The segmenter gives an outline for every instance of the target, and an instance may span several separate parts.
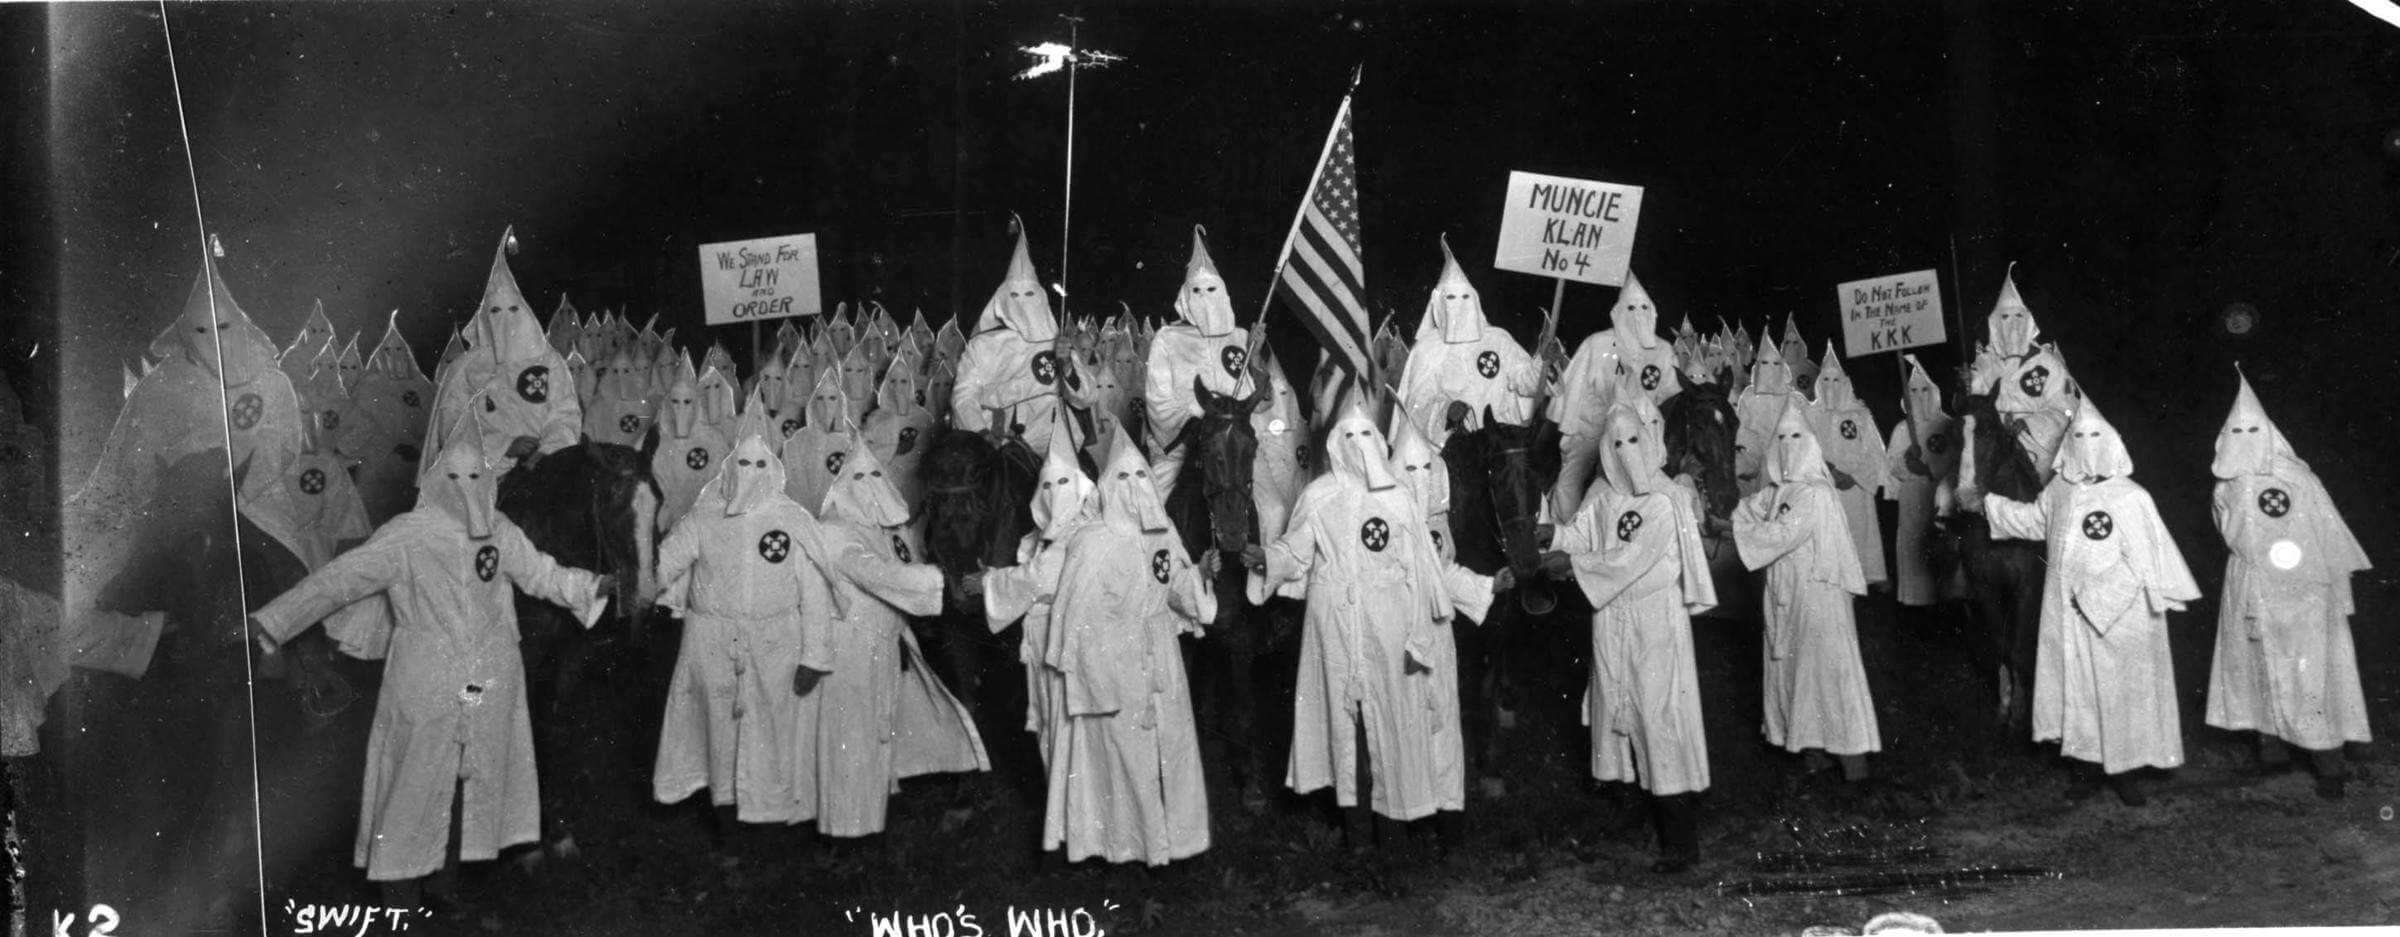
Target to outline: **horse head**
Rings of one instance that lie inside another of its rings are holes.
[[[1542,497],[1558,473],[1557,424],[1538,415],[1527,425],[1505,423],[1487,406],[1480,427],[1466,428],[1471,409],[1454,401],[1443,414],[1450,431],[1442,452],[1452,483],[1451,525],[1459,562],[1480,573],[1491,573],[1505,564],[1519,574],[1519,602],[1530,614],[1545,614],[1556,602],[1535,572],[1541,552],[1536,525]]]
[[[931,558],[953,576],[974,572],[983,555],[984,533],[994,512],[985,495],[998,458],[999,447],[988,434],[958,429],[945,429],[936,433],[919,468],[924,484],[924,508],[929,518],[924,541]]]
[[[1986,492],[2019,501],[2033,501],[2043,486],[2040,473],[2022,440],[2023,422],[1997,412],[1995,393],[1965,395],[1959,398],[1962,418],[1968,422],[1973,456],[1973,470],[1976,486]]]
[[[661,501],[660,490],[639,450],[609,443],[584,442],[511,469],[499,482],[498,509],[524,533],[530,543],[562,564],[612,576],[615,584],[609,607],[610,620],[623,625],[637,642],[643,637],[655,572],[656,512]]]
[[[1252,392],[1245,397],[1211,392],[1196,375],[1191,385],[1202,414],[1189,420],[1170,447],[1182,447],[1188,464],[1196,465],[1210,520],[1211,546],[1229,553],[1237,553],[1257,536],[1256,507],[1252,492],[1253,468],[1258,443],[1249,417],[1266,397],[1267,381],[1255,380]]]
[[[1722,523],[1729,518],[1740,497],[1734,478],[1734,450],[1739,428],[1739,418],[1724,385],[1716,383],[1691,383],[1661,407],[1669,474],[1689,476],[1697,487],[1709,518]]]

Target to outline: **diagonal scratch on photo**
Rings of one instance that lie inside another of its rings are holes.
[[[138,1],[0,4],[0,814],[10,937],[781,934],[978,937],[2017,933],[2400,927],[2400,527],[2400,267],[2400,6],[2386,0],[1285,0]]]

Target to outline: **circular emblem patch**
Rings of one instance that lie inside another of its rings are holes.
[[[1638,512],[1629,510],[1619,516],[1616,525],[1616,532],[1620,541],[1630,542],[1643,525],[1644,519]]]
[[[1936,455],[1941,455],[1948,451],[1950,444],[1948,437],[1944,434],[1937,433],[1929,436],[1926,441],[1925,448]]]
[[[912,554],[907,543],[898,533],[891,535],[891,543],[894,554],[898,560],[904,563],[913,562]]]
[[[2270,488],[2261,492],[2257,498],[2258,508],[2267,516],[2277,518],[2285,516],[2291,508],[2291,499],[2286,491],[2276,488]]]
[[[1249,357],[1245,348],[1235,345],[1228,345],[1223,347],[1220,353],[1221,364],[1228,375],[1238,379],[1247,363]]]
[[[1664,376],[1661,369],[1654,364],[1644,365],[1640,377],[1640,382],[1643,390],[1656,390]]]
[[[685,461],[688,468],[694,471],[706,470],[712,459],[711,453],[707,449],[700,447],[695,447],[687,451]]]
[[[340,423],[340,416],[337,410],[328,409],[322,412],[320,422],[321,428],[328,431],[337,429]]]
[[[624,414],[618,421],[618,426],[621,432],[628,435],[636,433],[640,429],[641,419],[637,414]]]
[[[325,475],[319,468],[311,467],[303,471],[298,480],[300,489],[306,494],[315,495],[321,493],[325,486]]]
[[[548,371],[547,366],[533,366],[521,371],[516,380],[516,391],[521,398],[530,403],[545,403],[549,394]]]
[[[800,421],[795,418],[787,418],[780,421],[779,428],[781,435],[785,438],[789,438],[801,425]]]
[[[474,564],[476,575],[482,582],[490,582],[496,574],[498,559],[496,546],[486,545],[478,549],[475,555]]]
[[[1787,502],[1778,505],[1776,514],[1780,517],[1789,514],[1791,510],[1791,504]]]
[[[2106,511],[2094,511],[2086,514],[2082,521],[2082,531],[2087,538],[2096,541],[2106,539],[2113,533],[2113,519]]]
[[[2043,396],[2046,391],[2048,378],[2051,374],[2044,365],[2037,365],[2021,373],[2018,383],[2021,391],[2027,396],[2036,397]]]
[[[1056,378],[1056,361],[1054,352],[1047,350],[1036,352],[1030,360],[1029,365],[1032,376],[1039,383],[1046,386],[1053,384]]]
[[[1496,377],[1500,369],[1499,357],[1494,351],[1486,350],[1479,353],[1476,359],[1476,370],[1483,378],[1490,379]]]
[[[757,551],[761,557],[770,563],[780,564],[788,558],[791,548],[791,542],[788,533],[778,528],[762,534],[757,544]]]
[[[1839,432],[1844,440],[1856,440],[1858,436],[1858,427],[1854,420],[1844,419],[1839,426]]]
[[[826,469],[829,474],[839,474],[846,457],[846,452],[840,451],[830,452],[825,458],[824,463]]]
[[[1363,523],[1360,532],[1361,541],[1370,551],[1382,552],[1389,544],[1390,530],[1388,523],[1380,517],[1372,517]]]
[[[1172,568],[1171,558],[1167,550],[1159,549],[1152,555],[1150,565],[1152,574],[1155,580],[1162,584],[1168,582]]]
[[[895,457],[906,455],[913,451],[920,434],[919,429],[913,426],[903,426],[897,436],[894,453]]]
[[[236,430],[248,430],[256,426],[263,414],[263,401],[257,393],[243,393],[229,408],[229,419]]]
[[[413,390],[407,390],[402,392],[400,399],[404,405],[413,408],[420,406],[421,401],[417,392]]]

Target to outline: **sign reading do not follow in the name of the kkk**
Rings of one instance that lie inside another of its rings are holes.
[[[1923,270],[1843,283],[1838,286],[1847,358],[1946,342],[1944,311],[1936,271]]]
[[[1643,191],[1641,187],[1521,172],[1511,172],[1494,267],[1499,269],[1600,285],[1622,286],[1627,276]]]
[[[707,324],[718,325],[821,314],[822,309],[816,241],[813,233],[699,245],[698,249]]]

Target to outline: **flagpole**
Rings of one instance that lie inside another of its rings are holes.
[[[1065,284],[1067,280],[1068,258],[1070,239],[1076,105],[1076,79],[1080,54],[1079,41],[1079,16],[1061,16],[1070,23],[1069,52],[1066,59],[1069,89],[1066,129],[1064,199],[1061,231],[1062,243],[1059,283],[1062,312],[1065,305]]]
[[[1280,250],[1272,279],[1263,301],[1260,315],[1253,323],[1249,344],[1253,358],[1264,339],[1267,314],[1273,307],[1273,300],[1281,282],[1294,244],[1326,165],[1337,141],[1340,130],[1346,121],[1363,69],[1362,63],[1354,69],[1350,85],[1340,104],[1317,163],[1304,190],[1303,199]]]

